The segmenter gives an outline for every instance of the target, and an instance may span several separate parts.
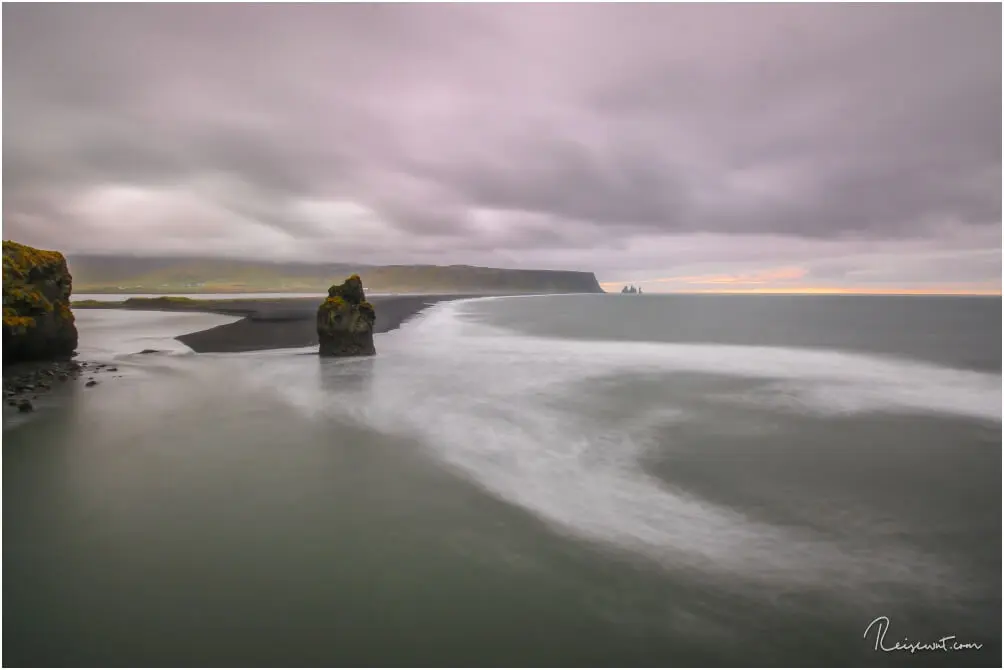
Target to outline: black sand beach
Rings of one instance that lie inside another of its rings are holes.
[[[316,346],[318,342],[315,319],[321,298],[277,298],[264,299],[184,300],[174,301],[163,299],[133,300],[126,303],[74,304],[73,309],[106,308],[169,311],[197,311],[244,316],[240,321],[176,338],[198,353],[219,352],[227,353]],[[404,322],[425,308],[438,302],[479,296],[467,294],[442,294],[438,295],[413,295],[373,296],[368,299],[376,309],[375,333],[381,333],[396,329]]]

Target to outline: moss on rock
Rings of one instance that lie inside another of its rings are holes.
[[[375,322],[375,311],[372,305],[366,302],[361,278],[357,275],[352,275],[342,284],[330,286],[327,299],[319,306],[317,314],[317,328],[320,345],[319,353],[323,356],[349,356],[372,355],[376,354],[373,342],[373,329]]]
[[[77,346],[77,333],[69,300],[72,289],[72,280],[64,256],[58,252],[37,249],[11,241],[3,241],[3,358],[5,363],[69,356]]]
[[[353,274],[341,284],[331,286],[328,291],[329,298],[341,298],[353,305],[357,305],[365,300],[364,290],[362,280],[358,274]]]

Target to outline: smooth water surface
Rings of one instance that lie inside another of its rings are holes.
[[[80,311],[81,356],[116,362],[123,377],[61,390],[32,418],[4,414],[4,632],[5,664],[198,665],[991,665],[1000,662],[1001,332],[1000,299],[740,296],[582,296],[483,299],[439,304],[397,331],[377,336],[378,357],[324,361],[305,350],[196,355],[166,337],[228,321],[218,315]],[[883,614],[892,620],[886,641],[934,641],[948,635],[985,645],[981,652],[877,652],[863,634],[870,621]],[[167,349],[163,354],[137,355],[142,348]]]

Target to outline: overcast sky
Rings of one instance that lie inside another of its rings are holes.
[[[605,282],[640,282],[650,290],[801,288],[1001,290],[1001,5],[298,5],[6,5],[3,9],[3,237],[67,252],[183,253],[375,263],[436,263],[593,270]]]

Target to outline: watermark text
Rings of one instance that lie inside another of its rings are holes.
[[[933,641],[912,641],[905,637],[900,641],[889,643],[886,638],[890,627],[890,619],[886,616],[879,616],[869,623],[863,635],[863,639],[869,639],[869,635],[874,636],[874,651],[893,652],[902,651],[911,653],[931,651],[939,651],[943,652],[977,650],[981,649],[983,644],[974,642],[959,642],[956,635],[947,635]]]

